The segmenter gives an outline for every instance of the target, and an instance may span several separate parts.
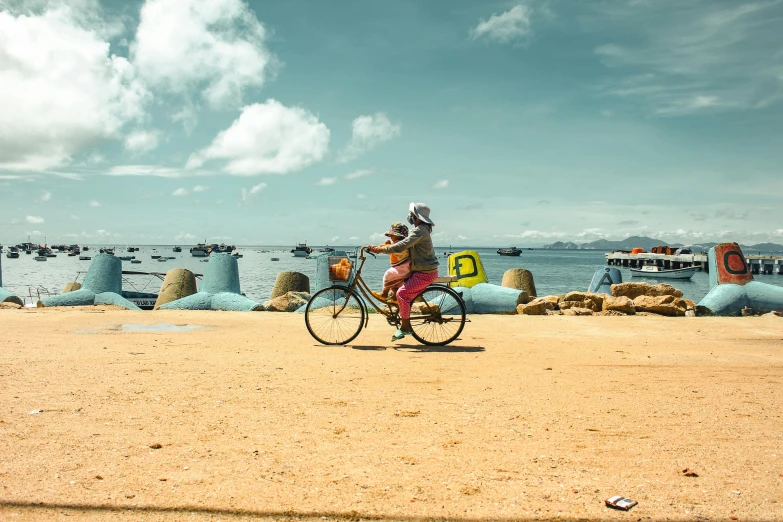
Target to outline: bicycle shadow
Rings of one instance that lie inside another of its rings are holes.
[[[369,345],[349,345],[353,350],[374,351],[384,351],[390,349],[397,351],[428,353],[478,353],[485,352],[485,348],[480,346],[431,346],[415,344],[399,344],[391,346]]]

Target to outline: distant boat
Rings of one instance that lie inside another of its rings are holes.
[[[136,257],[134,256],[122,256],[118,258],[122,261],[131,261]]]
[[[39,255],[34,257],[35,261],[47,261],[47,258],[48,257]]]
[[[79,260],[91,260],[91,258],[92,257],[88,256],[81,255],[80,257],[79,255]]]
[[[294,257],[305,257],[309,256],[312,252],[312,248],[308,247],[306,243],[300,243],[290,252],[294,254]]]
[[[89,251],[89,247],[88,246],[84,246],[80,248],[82,249],[80,250],[85,251]]]
[[[272,261],[279,261],[279,258],[275,257],[273,257],[269,260]]]
[[[139,264],[143,262],[139,259],[132,259],[131,262],[133,264]]]
[[[172,251],[176,253],[182,252],[182,248],[180,246],[176,246],[174,247],[173,247]]]
[[[208,257],[210,253],[210,247],[204,243],[199,243],[196,247],[192,247],[190,250],[191,255],[194,257]]]
[[[19,251],[17,247],[15,247],[11,246],[6,254],[7,259],[8,258],[19,258]]]
[[[169,259],[166,257],[160,257],[156,260],[159,262],[165,262]]]
[[[233,252],[235,253],[231,254],[233,257],[238,258],[243,258],[243,255],[237,252]]]
[[[154,259],[158,259],[162,256],[158,255],[151,255],[151,258]]]
[[[497,253],[502,256],[520,256],[522,252],[522,250],[517,248],[518,247],[511,247],[513,248],[508,248],[504,249],[502,248],[497,250]]]
[[[451,245],[450,245],[448,250],[443,253],[444,256],[449,256],[453,254],[453,252],[451,250]]]
[[[697,267],[691,267],[676,269],[664,269],[657,266],[645,266],[640,269],[630,269],[632,277],[643,277],[661,279],[691,279],[694,274],[699,268]]]

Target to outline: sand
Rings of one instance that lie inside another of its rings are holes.
[[[0,520],[75,520],[392,519],[445,518],[455,520],[783,520],[783,318],[730,318],[472,316],[460,340],[448,347],[431,349],[414,343],[391,344],[392,329],[376,316],[351,347],[325,347],[313,343],[299,314],[156,311],[132,312],[93,307],[81,309],[0,310]],[[607,509],[603,500],[617,494],[640,502],[628,513]],[[122,326],[161,324],[201,326],[185,331],[126,331]]]

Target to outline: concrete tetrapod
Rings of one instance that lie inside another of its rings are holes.
[[[588,288],[588,292],[612,295],[611,286],[614,284],[618,284],[622,283],[622,276],[620,271],[617,268],[603,267],[596,270]]]
[[[496,285],[488,283],[479,254],[475,251],[470,250],[449,255],[449,275],[457,277],[457,285],[452,288],[463,297],[466,307],[466,313],[487,314],[516,314],[518,305],[522,303],[529,295],[521,290]]]
[[[720,316],[734,316],[741,315],[742,309],[747,307],[758,312],[767,312],[775,310],[783,310],[783,287],[766,284],[754,280],[741,249],[737,243],[722,243],[710,249],[708,255],[709,277],[711,290],[697,305],[703,307]]]
[[[301,273],[292,271],[278,273],[272,292],[270,296],[270,300],[286,294],[287,292],[310,293],[310,281],[308,277]]]
[[[250,311],[263,311],[262,305],[243,296],[240,291],[239,275],[237,258],[229,254],[212,254],[207,265],[201,285],[197,293],[162,305],[158,309],[203,310]]]
[[[93,259],[80,289],[66,293],[41,299],[38,303],[38,307],[101,305],[114,305],[133,310],[140,310],[140,308],[130,301],[122,297],[122,263],[120,259],[112,255],[99,252]]]
[[[23,307],[23,301],[17,296],[6,290],[2,288],[2,262],[0,258],[0,303],[4,302],[8,302],[17,304]]]
[[[537,295],[533,275],[529,270],[518,268],[510,269],[505,272],[502,279],[501,286],[514,289],[526,291],[530,297],[535,298]]]
[[[163,305],[194,294],[197,292],[197,287],[195,275],[190,270],[178,268],[179,269],[173,269],[167,272],[153,309],[157,309]]]

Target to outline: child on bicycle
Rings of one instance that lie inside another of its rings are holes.
[[[410,256],[411,274],[397,291],[397,297],[401,322],[400,327],[392,337],[393,342],[413,333],[410,321],[410,310],[413,299],[422,291],[436,280],[438,276],[438,262],[431,239],[431,232],[434,224],[430,217],[430,208],[422,203],[411,203],[409,207],[408,223],[414,226],[407,237],[391,245],[371,246],[367,249],[373,253],[398,254],[408,249]]]
[[[383,287],[380,293],[376,292],[372,292],[373,296],[382,301],[392,300],[397,290],[410,275],[410,258],[408,250],[404,250],[399,253],[390,253],[390,262],[392,266],[385,272],[383,279]],[[401,223],[393,223],[385,236],[390,238],[381,246],[391,245],[400,241],[408,236],[408,227]]]

